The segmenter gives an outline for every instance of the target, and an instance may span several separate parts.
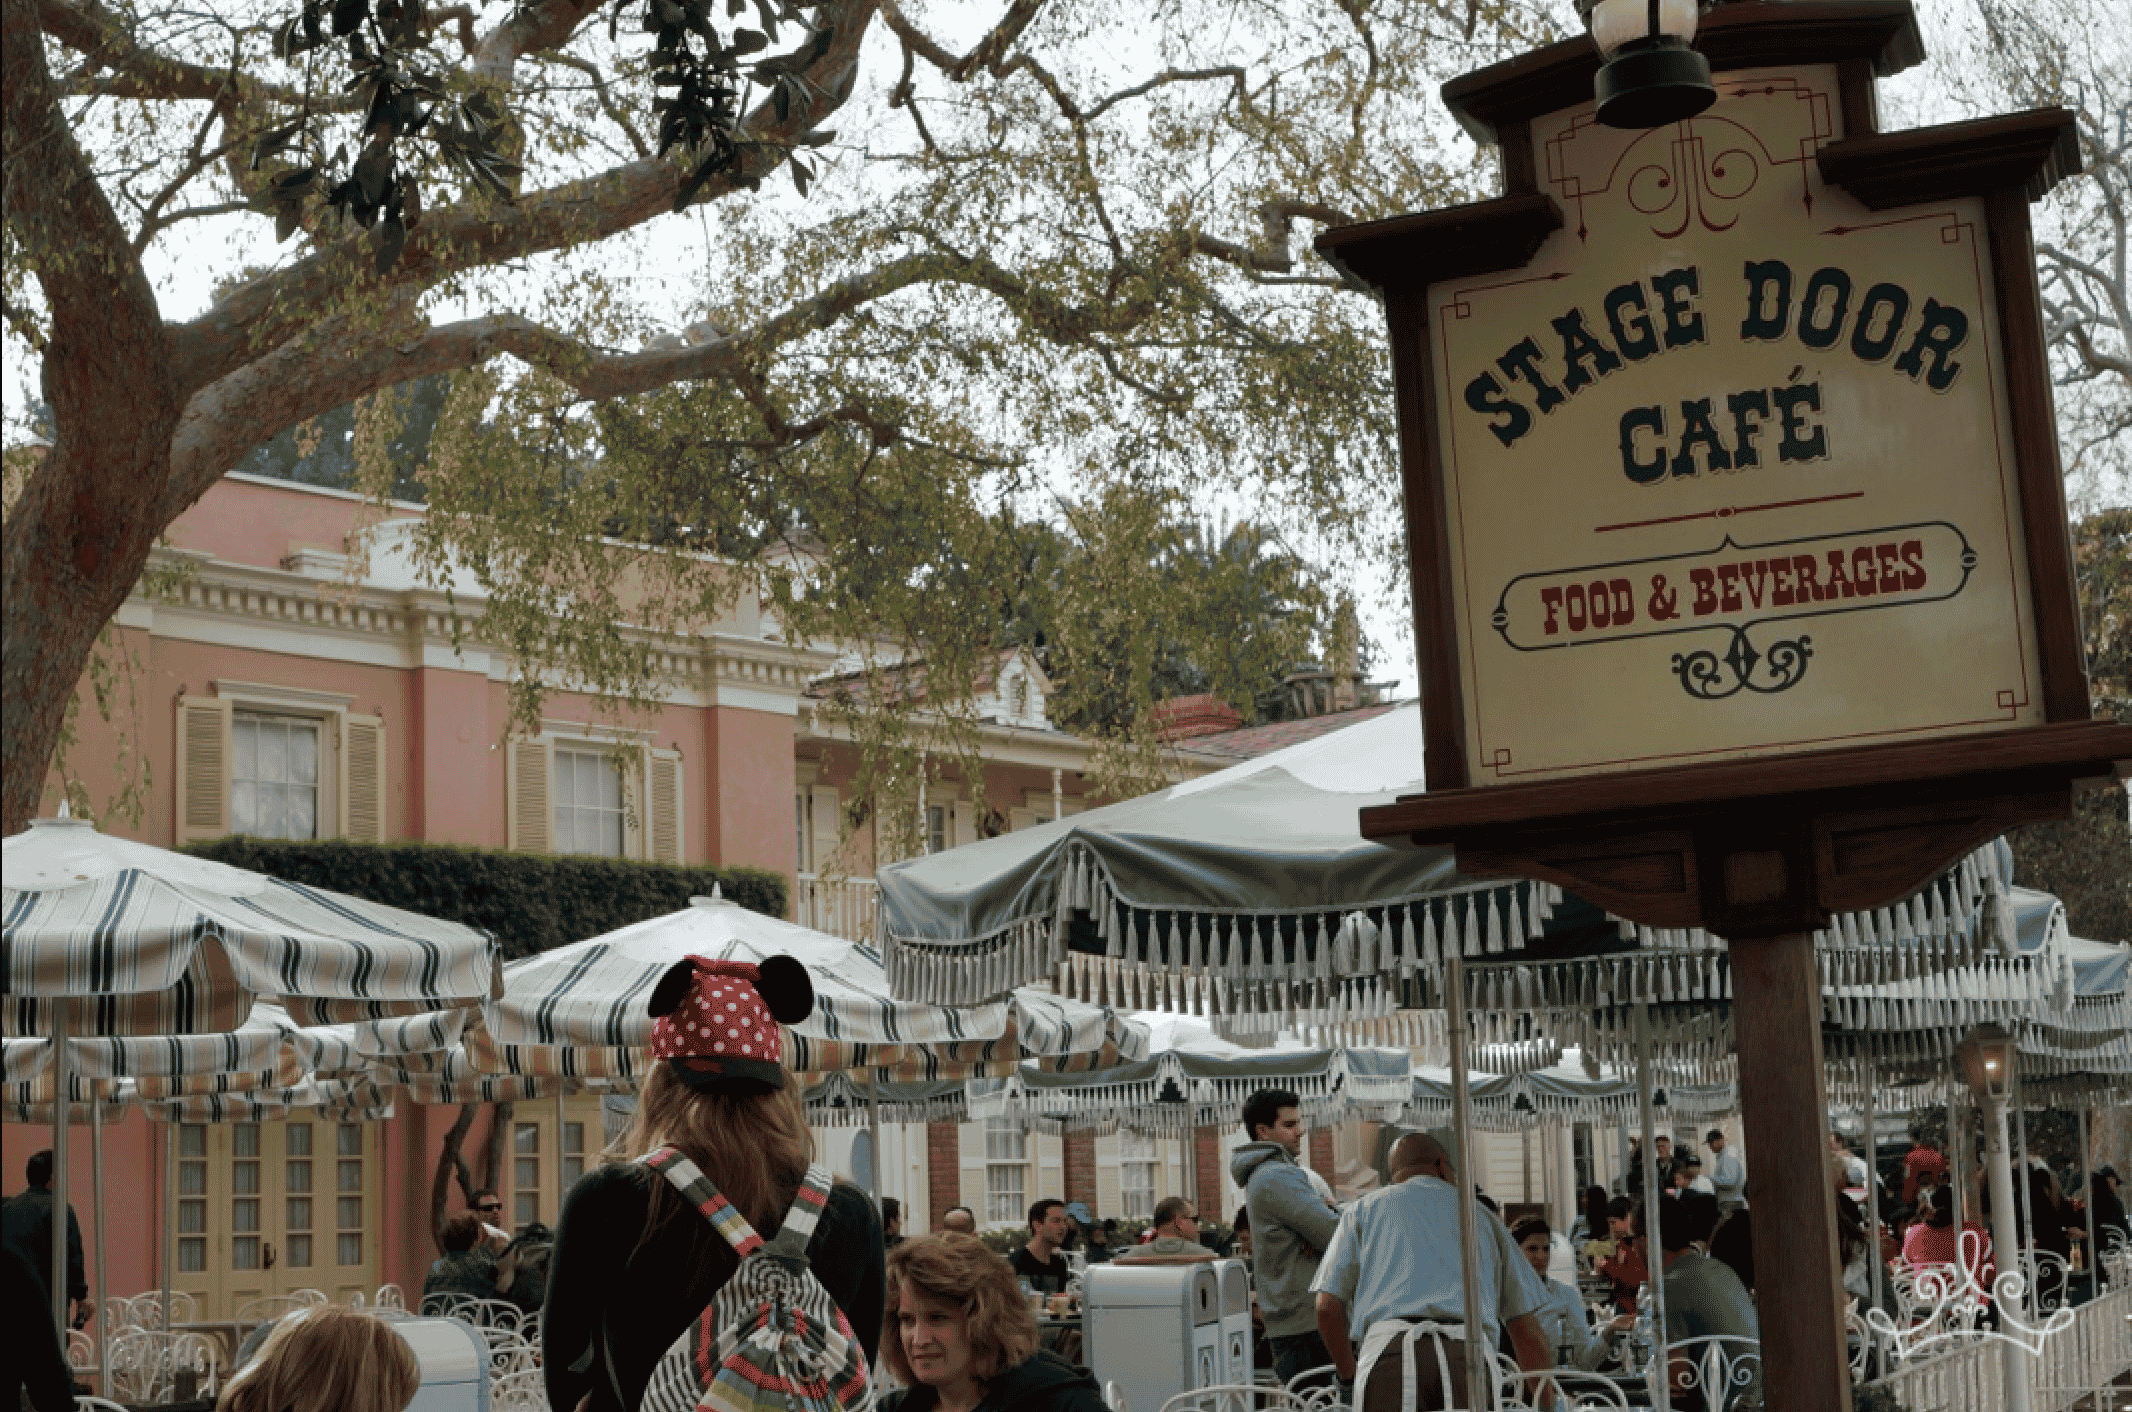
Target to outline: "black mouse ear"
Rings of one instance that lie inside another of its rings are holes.
[[[654,1019],[668,1015],[684,1001],[693,987],[695,968],[692,960],[684,959],[673,964],[661,977],[650,996],[647,1006],[647,1014]]]
[[[774,1018],[784,1025],[796,1024],[808,1018],[814,1007],[814,990],[811,977],[804,966],[792,957],[780,955],[768,958],[759,964],[757,986]]]

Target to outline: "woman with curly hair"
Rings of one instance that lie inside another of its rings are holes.
[[[420,1367],[412,1349],[388,1320],[338,1306],[322,1305],[291,1313],[278,1320],[256,1357],[233,1376],[216,1403],[216,1412],[403,1412],[421,1387]]]
[[[953,1233],[908,1239],[889,1254],[882,1343],[888,1367],[906,1388],[888,1394],[879,1404],[881,1412],[1106,1412],[1100,1389],[1090,1374],[1040,1346],[1035,1318],[1024,1299],[1012,1267],[973,1236]]]

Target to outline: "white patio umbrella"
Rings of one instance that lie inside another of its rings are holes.
[[[260,997],[280,998],[302,1022],[325,1023],[401,1014],[484,1000],[501,980],[494,941],[473,929],[99,833],[84,820],[44,819],[0,844],[0,972],[8,999],[0,1008],[0,1035],[52,1039],[55,1191],[66,1191],[69,1036],[150,1036],[226,1032],[238,1029]],[[64,1221],[54,1221],[54,1271],[64,1270]],[[53,1279],[54,1322],[64,1326],[65,1280]]]
[[[877,1080],[929,1080],[1008,1071],[1025,1059],[1058,1066],[1094,1067],[1146,1054],[1147,1029],[1119,1012],[1027,988],[982,1004],[945,1006],[895,998],[874,948],[772,918],[716,897],[692,899],[691,907],[509,964],[503,993],[468,1030],[463,1043],[478,1067],[489,1072],[539,1076],[633,1078],[643,1062],[653,1023],[644,1006],[661,975],[686,956],[752,961],[785,954],[805,965],[815,985],[816,1005],[811,1017],[789,1031],[788,1067],[804,1076],[867,1070]]]

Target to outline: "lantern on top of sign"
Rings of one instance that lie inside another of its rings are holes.
[[[1605,62],[1593,80],[1598,121],[1615,128],[1648,129],[1689,118],[1709,107],[1716,98],[1709,61],[1691,46],[1697,28],[1699,0],[1578,0],[1579,9]]]

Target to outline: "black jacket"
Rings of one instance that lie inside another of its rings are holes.
[[[1053,1351],[1041,1349],[1029,1359],[993,1379],[975,1412],[1107,1412],[1098,1383],[1088,1371],[1078,1368]],[[938,1397],[933,1387],[921,1385],[888,1393],[877,1403],[879,1412],[934,1412]]]
[[[550,1407],[570,1412],[589,1391],[594,1412],[634,1410],[659,1359],[710,1301],[738,1266],[730,1247],[704,1218],[693,1215],[677,1228],[643,1240],[651,1181],[664,1181],[639,1164],[604,1165],[586,1174],[568,1194],[556,1231],[541,1329],[544,1379]],[[880,1219],[872,1201],[861,1189],[839,1180],[807,1249],[814,1275],[847,1316],[871,1366],[882,1330],[885,1272]],[[610,1381],[602,1348],[611,1353],[615,1377]],[[622,1398],[618,1403],[611,1382],[619,1382]]]
[[[0,1237],[26,1259],[41,1281],[49,1279],[54,1198],[50,1187],[27,1187],[0,1206]],[[67,1207],[67,1298],[77,1301],[88,1296],[80,1226],[70,1203]]]

